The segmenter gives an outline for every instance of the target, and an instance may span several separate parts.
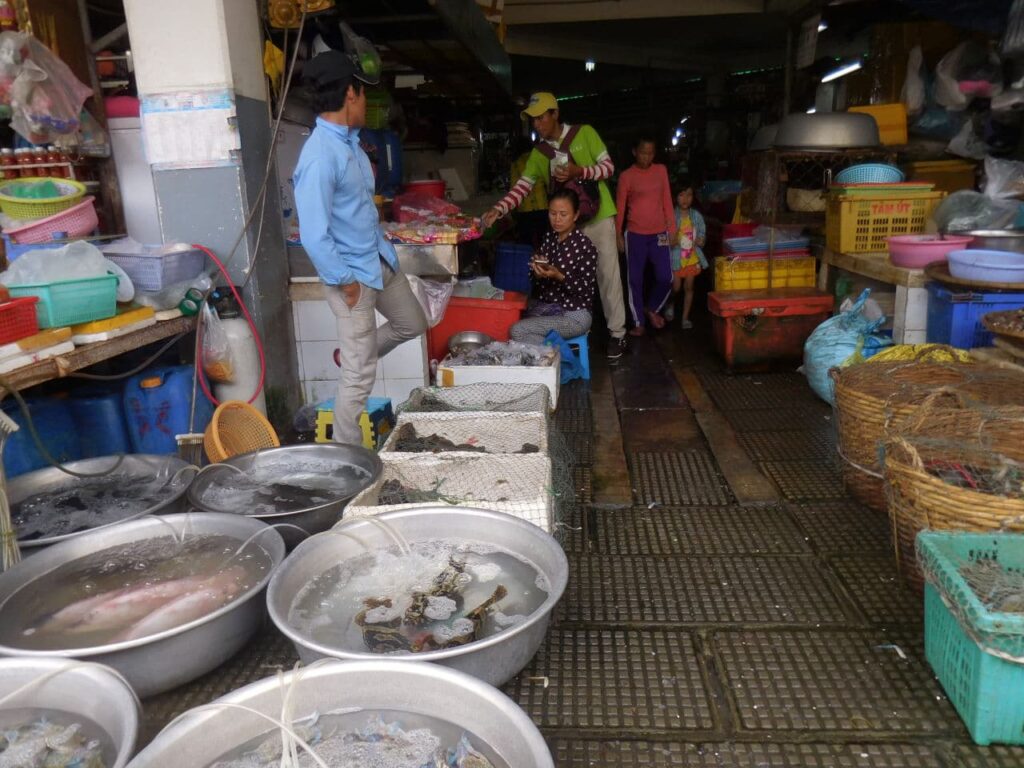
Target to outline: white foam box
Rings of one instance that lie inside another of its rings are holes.
[[[552,467],[549,457],[539,454],[511,455],[463,454],[382,454],[383,471],[376,481],[352,500],[343,513],[344,518],[376,515],[386,512],[440,505],[480,508],[502,512],[527,521],[552,534],[554,526],[554,504],[552,490]],[[384,505],[379,503],[382,487],[388,480],[396,480],[409,490],[427,492],[434,490],[443,497],[439,500]]]
[[[468,444],[481,447],[490,454],[532,455],[519,453],[526,442],[538,447],[537,454],[548,455],[547,416],[538,413],[492,412],[414,412],[400,414],[394,429],[381,450],[381,454],[388,454],[392,456],[418,456],[425,452],[401,452],[395,447],[402,427],[406,424],[411,424],[419,437],[427,437],[435,434],[456,444]],[[444,455],[476,456],[481,454],[475,451],[445,451]]]
[[[449,356],[443,360],[437,369],[437,384],[442,387],[453,387],[478,383],[507,384],[544,384],[548,389],[551,397],[550,406],[551,410],[556,410],[560,386],[560,356],[556,350],[551,366],[473,366],[452,364]]]

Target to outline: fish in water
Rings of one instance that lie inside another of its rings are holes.
[[[81,724],[62,726],[44,720],[5,731],[0,738],[0,768],[104,768],[100,747],[97,741],[88,741],[81,735]]]

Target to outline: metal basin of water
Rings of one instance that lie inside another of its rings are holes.
[[[352,707],[409,713],[411,721],[418,715],[443,719],[474,734],[511,767],[553,768],[554,762],[540,732],[526,714],[503,693],[470,676],[432,664],[378,658],[371,661],[323,664],[301,671],[302,676],[293,693],[295,717]],[[254,738],[274,729],[268,721],[246,711],[226,709],[190,713],[160,733],[130,764],[128,768],[165,768],[169,766],[206,766]],[[276,676],[255,682],[214,702],[244,705],[272,717],[281,717],[283,689]],[[284,675],[285,684],[292,682],[295,672]]]
[[[116,524],[141,517],[148,514],[169,514],[184,511],[186,492],[192,475],[181,471],[189,466],[185,461],[173,456],[138,454],[129,454],[122,457],[116,456],[99,457],[69,463],[64,466],[76,472],[90,474],[105,472],[116,465],[113,474],[119,477],[165,479],[167,484],[165,497],[146,508],[126,515],[115,521],[81,531],[33,539],[19,539],[18,544],[22,549],[33,549],[47,546]],[[33,496],[51,493],[56,495],[73,487],[80,480],[54,467],[50,467],[21,475],[8,481],[8,497],[12,512],[16,517],[20,503]],[[171,482],[180,471],[181,475],[179,482]]]
[[[206,513],[191,513],[157,518],[151,516],[97,530],[51,546],[0,575],[0,622],[5,621],[5,604],[13,594],[60,566],[104,549],[169,535],[168,525],[180,536],[183,530],[188,535],[202,534],[227,536],[242,542],[262,531],[257,543],[270,555],[272,566],[258,583],[220,608],[196,620],[138,639],[96,646],[63,650],[33,650],[0,645],[0,655],[30,658],[62,657],[106,664],[122,674],[138,695],[143,698],[174,688],[215,668],[233,656],[255,632],[265,615],[262,593],[274,570],[284,558],[285,548],[280,535],[260,522],[243,516]]]
[[[342,512],[349,501],[378,479],[384,467],[376,453],[360,446],[331,443],[286,446],[263,450],[230,458],[221,463],[248,473],[258,473],[262,467],[278,464],[284,459],[295,464],[297,470],[310,463],[326,462],[341,465],[351,465],[367,472],[369,476],[349,493],[332,499],[326,503],[295,511],[284,511],[273,514],[249,514],[243,509],[236,512],[272,525],[285,524],[299,528],[282,527],[278,529],[288,548],[292,548],[308,536],[327,530],[341,518]],[[212,466],[199,475],[189,488],[187,494],[188,502],[201,511],[235,513],[236,510],[219,508],[206,497],[217,480],[229,477],[233,470]]]
[[[112,669],[95,665],[71,666],[66,660],[37,658],[0,659],[0,698],[4,698],[23,686],[47,675],[52,676],[4,703],[4,709],[34,708],[59,711],[74,716],[80,716],[92,721],[104,731],[116,748],[117,759],[109,768],[124,768],[134,751],[140,718],[140,706],[135,694],[124,679]]]
[[[389,654],[386,658],[435,662],[467,673],[498,687],[521,671],[536,653],[545,635],[552,611],[564,592],[568,577],[568,561],[559,543],[539,527],[504,513],[470,508],[428,506],[420,508],[383,513],[374,519],[384,522],[410,543],[441,538],[472,541],[495,545],[532,563],[546,577],[550,590],[546,599],[526,620],[495,634],[461,646],[412,654]],[[289,612],[296,597],[304,587],[323,573],[342,562],[366,552],[358,541],[371,542],[380,548],[392,543],[371,519],[354,518],[342,528],[349,536],[342,536],[329,532],[312,537],[297,547],[275,573],[268,588],[267,599],[270,616],[278,628],[293,642],[302,661],[306,663],[329,657],[350,660],[380,659],[382,655],[321,644],[288,623]]]

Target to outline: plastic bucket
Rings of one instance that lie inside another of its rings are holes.
[[[176,435],[193,432],[203,433],[213,413],[213,407],[201,390],[197,388],[195,418],[190,430],[189,423],[193,382],[193,368],[189,366],[176,366],[149,370],[129,379],[125,384],[124,397],[124,412],[130,440],[135,453],[169,454],[177,452]]]
[[[408,182],[403,186],[403,192],[421,194],[434,197],[441,199],[445,199],[446,182],[443,180],[417,180]]]
[[[133,452],[125,418],[123,404],[123,394],[120,389],[108,389],[101,387],[84,387],[73,392],[69,402],[72,418],[79,441],[81,458],[88,458],[129,453]]]

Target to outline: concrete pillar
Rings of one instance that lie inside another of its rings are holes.
[[[298,368],[288,292],[288,274],[276,169],[271,169],[258,248],[259,211],[229,262],[227,258],[254,207],[271,150],[271,114],[262,63],[263,52],[258,4],[252,0],[175,0],[171,2],[125,0],[124,4],[143,113],[143,134],[153,172],[161,229],[165,241],[184,241],[205,244],[225,262],[236,285],[246,284],[244,295],[267,352],[268,407],[273,418],[276,407],[286,406],[288,416],[299,401]],[[161,113],[162,128],[147,118],[159,103],[168,111]],[[221,111],[190,108],[190,99],[199,99]]]

